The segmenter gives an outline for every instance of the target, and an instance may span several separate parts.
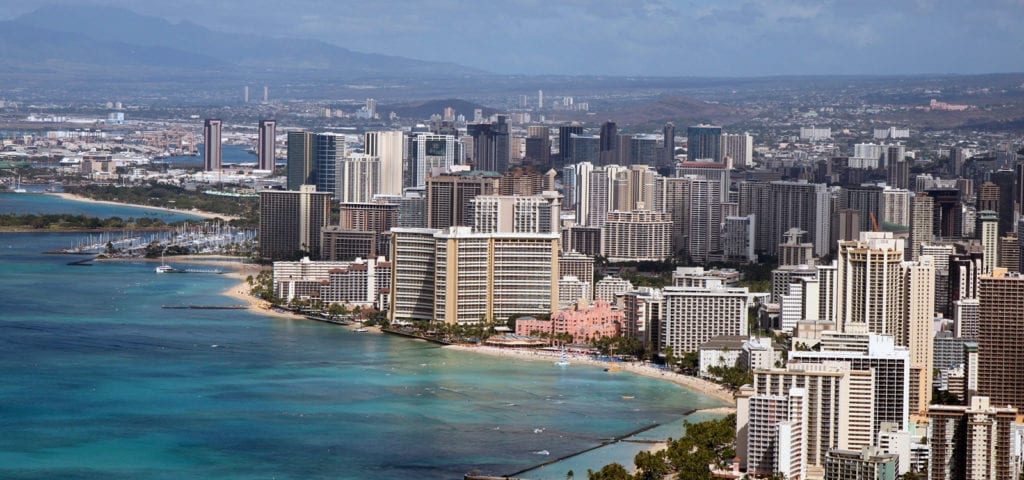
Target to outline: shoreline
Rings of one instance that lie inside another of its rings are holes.
[[[735,400],[731,392],[719,385],[709,381],[676,373],[669,372],[647,365],[629,362],[619,362],[611,364],[586,357],[569,355],[570,362],[600,367],[607,367],[611,365],[622,368],[623,371],[650,378],[667,381],[676,385],[720,401],[726,405],[722,406],[697,410],[697,412],[718,413],[735,411]],[[449,345],[440,348],[462,351],[501,357],[511,357],[531,361],[554,361],[561,358],[560,353],[534,350],[522,350],[485,346]]]
[[[196,216],[205,219],[221,219],[227,221],[239,219],[235,216],[197,210],[187,210],[136,204],[129,203],[95,199],[65,192],[44,192],[44,194],[58,197],[67,200],[89,203],[119,206],[125,206],[143,208],[173,213]]]

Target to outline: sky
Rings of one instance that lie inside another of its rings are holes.
[[[1020,72],[1024,69],[1024,0],[514,0],[216,0],[155,1],[151,0],[0,0],[0,19],[7,20],[49,3],[118,6],[174,21],[188,20],[218,31],[264,34],[279,37],[313,38],[358,51],[456,63],[500,74],[638,75],[647,76],[726,76]]]

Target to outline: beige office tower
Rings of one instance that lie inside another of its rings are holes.
[[[842,331],[855,324],[865,325],[870,332],[891,335],[898,339],[903,338],[904,322],[904,313],[901,308],[902,284],[903,240],[894,238],[891,232],[862,232],[860,241],[840,242],[838,252],[837,326]]]
[[[712,252],[719,252],[721,248],[721,228],[722,228],[720,184],[700,177],[688,176],[690,180],[688,204],[687,225],[688,238],[686,251],[692,261],[698,263],[707,263]]]
[[[670,241],[672,226],[671,219],[667,213],[644,211],[614,211],[608,213],[604,228],[604,240],[605,256],[611,261],[642,261],[646,260],[657,261],[662,260],[671,256]]]
[[[556,192],[549,191],[541,195],[520,196],[502,195],[480,195],[472,199],[473,231],[479,233],[560,233],[559,219],[560,215],[561,195]]]
[[[651,210],[668,213],[672,221],[671,244],[673,252],[680,251],[686,247],[688,232],[687,227],[689,219],[689,190],[691,179],[680,177],[660,177],[655,178],[655,198]]]
[[[933,257],[924,255],[919,257],[918,262],[908,262],[904,264],[904,303],[906,314],[906,335],[901,343],[909,348],[911,364],[910,412],[925,416],[932,396],[934,330],[933,326],[934,316],[935,266]]]
[[[921,253],[921,245],[927,242],[931,242],[934,237],[933,232],[933,224],[934,206],[932,197],[923,192],[920,192],[910,199],[910,230],[908,256],[910,260],[916,260]]]
[[[991,274],[998,264],[999,239],[998,228],[998,214],[994,211],[985,210],[977,212],[977,222],[976,233],[981,241],[983,254],[982,261],[982,274]]]
[[[484,322],[506,322],[512,314],[547,315],[558,305],[559,297],[558,251],[559,237],[558,233],[475,233],[468,227],[451,227],[435,235],[436,245],[434,296],[434,321],[452,324],[474,324]]]
[[[377,190],[379,194],[392,195],[401,195],[403,183],[403,156],[404,134],[400,131],[375,131],[365,133],[364,138],[365,154],[371,156],[379,158],[380,162],[380,172]]]
[[[439,230],[416,228],[392,228],[390,257],[392,270],[391,277],[391,295],[389,317],[392,322],[419,320],[430,321],[434,319],[435,281],[435,253],[436,246],[434,236]]]
[[[1015,432],[1014,424],[1018,409],[1011,407],[997,407],[1003,404],[985,397],[972,397],[969,406],[958,406],[936,405],[929,409],[931,425],[928,443],[930,447],[929,480],[1012,480],[1018,478],[1017,465],[1014,454]]]
[[[874,404],[872,372],[862,370],[851,370],[847,363],[793,364],[784,369],[758,370],[754,372],[754,386],[748,395],[767,396],[785,396],[794,388],[805,389],[807,396],[806,419],[804,431],[804,443],[803,462],[808,478],[822,478],[826,453],[833,448],[851,449],[871,439],[869,432],[873,432],[873,413],[870,407]],[[745,401],[738,397],[737,430],[737,454],[740,458],[741,469],[749,466],[749,426],[743,423],[749,413],[739,411]]]
[[[377,193],[377,189],[381,175],[381,163],[377,157],[361,154],[352,154],[339,161],[338,177],[336,184],[340,193],[340,200],[344,203],[369,203]]]

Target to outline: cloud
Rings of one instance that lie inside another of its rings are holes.
[[[455,62],[500,73],[651,75],[729,75],[929,72],[939,68],[967,73],[1020,69],[1024,35],[1018,20],[1024,17],[1024,0],[860,0],[853,2],[842,0],[640,0],[628,2],[617,0],[507,0],[500,2],[465,0],[434,0],[427,5],[399,0],[356,1],[292,0],[285,5],[275,0],[244,0],[153,2],[149,0],[46,0],[66,3],[125,6],[140,13],[193,22],[217,30],[288,37],[314,38],[358,51]],[[27,12],[45,3],[41,0],[0,0],[0,15],[8,18]]]

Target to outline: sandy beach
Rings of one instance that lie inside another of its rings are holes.
[[[637,363],[622,362],[613,364],[615,367],[619,367],[624,371],[652,378],[668,381],[723,402],[729,406],[703,410],[713,413],[730,413],[735,411],[733,394],[727,389],[712,382],[698,378],[665,371],[653,366]],[[560,358],[560,354],[556,352],[502,348],[486,346],[450,345],[441,348],[464,351],[502,357],[509,357],[533,361],[554,361]],[[607,362],[600,361],[587,357],[575,355],[570,355],[569,360],[574,363],[603,367],[610,366]]]
[[[46,192],[46,194],[57,196],[69,200],[90,203],[125,206],[131,206],[182,214],[187,214],[209,219],[219,218],[225,220],[235,220],[239,217],[196,210],[187,210],[131,204],[127,203],[92,199],[87,197],[61,192]]]

